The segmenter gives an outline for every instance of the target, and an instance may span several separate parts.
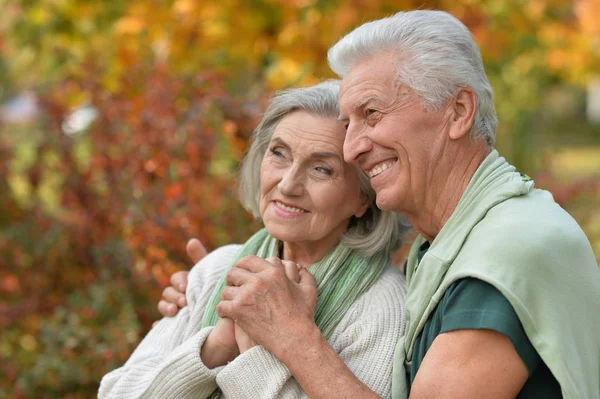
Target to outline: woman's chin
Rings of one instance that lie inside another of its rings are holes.
[[[268,224],[265,226],[267,231],[271,236],[280,241],[287,242],[292,242],[296,240],[294,239],[297,235],[292,232],[290,232],[290,228],[285,228],[285,226],[279,226],[272,224]]]

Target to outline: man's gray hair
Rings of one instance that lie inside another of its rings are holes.
[[[267,150],[272,136],[279,122],[287,115],[295,111],[304,110],[313,115],[328,118],[339,118],[339,103],[338,99],[340,82],[336,80],[330,80],[311,87],[291,89],[283,91],[274,96],[261,121],[253,133],[250,146],[241,168],[239,178],[239,194],[242,205],[256,218],[260,220],[260,170],[263,157]],[[361,193],[369,207],[366,213],[360,218],[353,217],[347,231],[342,235],[341,242],[367,256],[370,256],[381,251],[391,252],[399,247],[403,236],[410,227],[408,221],[396,213],[380,210],[375,203],[375,192],[371,186],[369,177],[360,168],[356,167],[359,175]]]
[[[457,88],[468,87],[473,89],[477,97],[477,110],[474,122],[470,132],[473,138],[484,137],[490,146],[494,145],[498,121],[494,107],[494,96],[492,88],[485,73],[479,49],[470,32],[463,23],[446,12],[425,10],[400,12],[392,16],[363,24],[345,36],[329,49],[328,56],[329,65],[334,72],[342,77],[353,67],[359,63],[384,51],[395,51],[398,55],[397,65],[399,82],[413,90],[420,98],[426,110],[439,111],[456,92]]]

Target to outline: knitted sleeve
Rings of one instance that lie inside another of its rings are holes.
[[[188,277],[188,286],[186,294],[188,306],[180,310],[176,317],[162,319],[146,336],[123,366],[105,375],[101,382],[98,394],[98,398],[206,398],[217,388],[216,375],[220,368],[208,369],[203,363],[200,357],[200,349],[213,327],[202,329],[201,324],[206,304],[218,280],[231,264],[239,246],[230,245],[214,251],[193,267]]]
[[[400,271],[394,267],[390,267],[374,285],[362,296],[358,299],[332,334],[329,343],[358,379],[383,398],[391,398],[391,388],[393,357],[395,347],[404,330],[404,299],[406,295],[406,287],[404,277]],[[227,398],[306,398],[305,394],[286,366],[273,355],[261,346],[257,346],[242,354],[223,368],[217,375],[217,383]]]

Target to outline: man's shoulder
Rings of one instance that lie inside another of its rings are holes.
[[[491,208],[483,219],[474,227],[470,237],[480,237],[482,242],[478,244],[484,246],[488,244],[493,247],[503,247],[502,243],[511,246],[515,245],[520,247],[528,246],[531,251],[538,249],[542,250],[550,246],[579,246],[584,247],[590,245],[583,231],[576,221],[562,208],[554,200],[551,194],[544,190],[535,189],[526,195],[511,198]]]
[[[574,219],[555,202],[549,192],[542,190],[533,190],[530,194],[509,199],[491,208],[482,220],[474,226],[461,248],[453,263],[453,273],[476,275],[480,272],[486,274],[504,274],[513,272],[517,275],[523,276],[535,270],[536,274],[544,273],[565,276],[571,273],[580,273],[584,275],[597,271],[597,265],[592,248],[584,232]]]

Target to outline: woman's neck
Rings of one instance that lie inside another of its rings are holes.
[[[337,244],[337,242],[332,245],[326,245],[316,246],[305,243],[289,242],[283,242],[283,248],[282,259],[292,261],[303,266],[307,267],[323,259],[328,252]]]

